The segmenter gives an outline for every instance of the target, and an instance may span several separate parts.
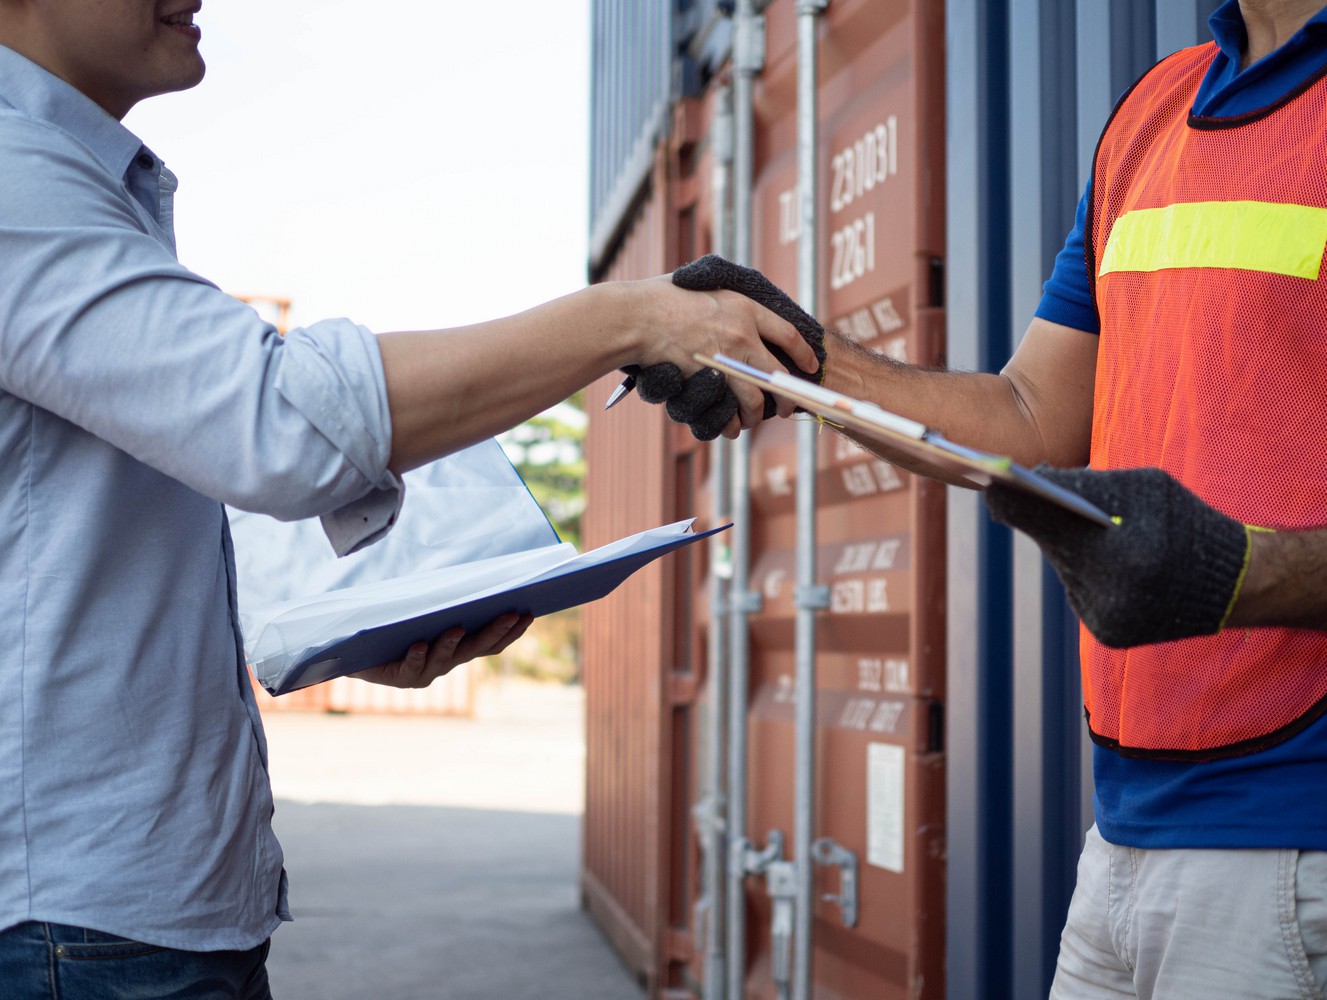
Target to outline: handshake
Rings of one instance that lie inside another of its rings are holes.
[[[663,403],[671,420],[688,425],[696,439],[707,441],[717,438],[738,410],[738,401],[723,375],[714,369],[704,369],[686,377],[670,362],[643,367],[634,365],[622,369],[634,382],[641,399],[648,403]],[[817,383],[823,381],[826,353],[822,326],[760,272],[734,263],[715,255],[706,255],[673,271],[672,282],[679,287],[694,291],[730,290],[743,294],[793,325],[812,348],[820,364],[818,372],[808,373],[797,367],[781,348],[767,342],[768,349],[793,374]],[[776,403],[772,396],[765,394],[764,420],[776,415]]]

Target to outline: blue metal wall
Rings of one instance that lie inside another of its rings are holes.
[[[979,499],[965,490],[949,491],[948,855],[948,994],[956,1000],[995,1000],[1047,995],[1083,833],[1091,821],[1090,747],[1082,720],[1074,623],[1056,579],[1030,541],[991,524]],[[950,367],[989,370],[1001,367],[1028,324],[1089,174],[1096,138],[1115,100],[1135,78],[1166,53],[1211,37],[1205,22],[1218,0],[948,0],[948,352]]]

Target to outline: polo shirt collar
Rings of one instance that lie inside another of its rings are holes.
[[[1208,24],[1214,39],[1222,52],[1237,68],[1240,64],[1247,40],[1247,33],[1238,0],[1228,0],[1209,16]],[[1302,45],[1312,37],[1320,40],[1327,31],[1327,8],[1311,17],[1301,29],[1288,39],[1283,48]]]

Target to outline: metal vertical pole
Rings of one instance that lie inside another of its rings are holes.
[[[726,759],[730,674],[729,665],[729,613],[734,556],[726,538],[719,536],[723,540],[713,542],[710,577],[711,593],[711,618],[708,651],[710,699],[708,781],[710,796],[705,829],[705,894],[708,900],[704,994],[705,1000],[724,1000],[727,986],[725,881],[727,828]],[[725,258],[732,255],[733,222],[730,204],[733,167],[733,113],[731,88],[725,85],[716,89],[716,115],[712,131],[714,204],[714,251]],[[731,516],[732,445],[721,437],[711,445],[715,525],[725,523]]]
[[[796,496],[797,527],[795,561],[797,584],[795,630],[795,807],[793,852],[796,880],[793,943],[793,997],[798,1000],[810,999],[813,977],[814,866],[813,862],[816,713],[816,613],[828,605],[828,593],[816,586],[817,569],[816,494],[818,423],[804,419],[797,428],[798,466]],[[818,312],[818,221],[816,207],[818,184],[818,26],[828,0],[798,0],[797,141],[799,223],[797,300],[813,316]]]
[[[1078,661],[1064,635],[1065,603],[1056,579],[1036,545],[1020,533],[1013,538],[1013,794],[1012,993],[1015,997],[1046,995],[1053,978],[1060,935],[1072,890],[1083,834],[1079,827],[1081,702],[1076,681]],[[1011,0],[1009,78],[1011,125],[1009,203],[1011,218],[1009,296],[1010,331],[1022,331],[1031,317],[1069,228],[1079,195],[1076,150],[1061,137],[1075,134],[1077,114],[1074,5],[1057,0]]]
[[[728,872],[727,919],[729,1000],[742,1000],[745,992],[746,958],[746,908],[745,891],[746,859],[749,668],[749,637],[747,617],[759,607],[759,596],[750,593],[750,444],[748,435],[742,435],[732,448],[733,575],[730,591],[729,729]],[[754,77],[764,65],[764,19],[756,13],[754,0],[737,0],[734,15],[734,120],[733,179],[734,261],[748,266],[751,262],[752,202],[754,175]]]
[[[949,1000],[1004,1000],[1011,995],[1010,867],[1012,818],[1008,791],[1012,783],[1010,743],[1011,711],[1009,572],[1009,532],[990,521],[976,492],[952,487],[947,494],[947,593],[946,812],[947,816],[946,983]],[[1008,13],[1006,0],[946,0],[946,168],[947,272],[955,276],[947,290],[947,358],[951,369],[992,370],[1008,359],[1009,218]]]

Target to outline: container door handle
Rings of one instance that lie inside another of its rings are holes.
[[[844,926],[855,927],[858,915],[858,859],[856,854],[827,837],[818,839],[812,845],[812,858],[818,865],[839,867],[840,873],[840,892],[836,894],[825,894],[822,898],[841,907]]]

